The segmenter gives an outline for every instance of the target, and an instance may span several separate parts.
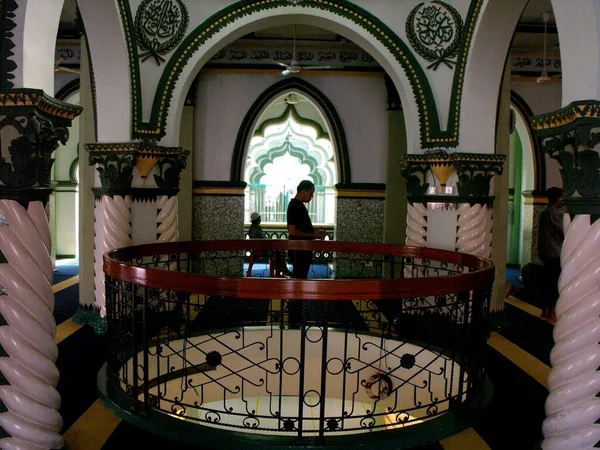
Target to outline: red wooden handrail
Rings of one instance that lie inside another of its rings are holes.
[[[410,297],[449,294],[474,290],[484,290],[490,288],[494,278],[494,264],[486,259],[466,254],[436,249],[373,243],[330,241],[253,240],[225,240],[161,243],[133,246],[114,250],[104,255],[103,270],[110,277],[138,285],[184,292],[245,298],[263,298],[325,300],[367,299],[372,300],[405,298]],[[351,253],[410,257],[461,265],[465,267],[464,273],[454,275],[397,279],[291,279],[234,277],[194,274],[157,268],[138,267],[124,261],[133,261],[138,258],[169,254],[201,254],[205,252],[229,252],[255,250],[309,250],[333,253]]]

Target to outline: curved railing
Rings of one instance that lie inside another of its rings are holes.
[[[120,249],[104,255],[109,353],[99,384],[105,400],[119,415],[155,432],[217,448],[232,440],[241,447],[328,445],[345,447],[379,441],[393,442],[396,447],[444,438],[468,424],[465,418],[482,406],[487,378],[480,358],[488,333],[489,300],[494,268],[490,261],[470,255],[432,249],[361,243],[312,241],[246,240],[151,244]],[[306,249],[328,257],[331,263],[313,266],[308,280],[259,277],[247,279],[244,264],[247,253]]]

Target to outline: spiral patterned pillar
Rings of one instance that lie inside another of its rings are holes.
[[[63,423],[59,410],[62,401],[56,388],[59,378],[56,362],[58,351],[55,341],[56,324],[53,316],[54,296],[52,291],[53,271],[50,254],[52,243],[46,208],[52,190],[50,186],[50,171],[53,160],[51,156],[61,143],[66,144],[72,119],[80,113],[81,107],[61,103],[48,97],[41,91],[26,89],[6,92],[0,102],[0,131],[2,135],[0,169],[0,316],[0,345],[2,349],[0,360],[0,449],[56,449],[64,446],[60,432]]]
[[[600,440],[600,399],[597,395],[600,391],[600,275],[600,183],[600,148],[597,131],[600,126],[600,101],[584,100],[573,103],[558,111],[533,118],[532,125],[542,142],[543,151],[560,163],[565,195],[564,203],[567,211],[564,222],[565,237],[561,254],[562,272],[558,282],[559,297],[556,307],[557,320],[553,334],[555,344],[550,354],[551,369],[548,380],[549,394],[545,404],[546,416],[542,429],[544,437],[542,444],[543,450],[594,449]]]
[[[94,218],[94,305],[81,305],[73,319],[77,323],[85,325],[91,325],[97,333],[104,334],[106,330],[105,289],[102,256],[108,251],[121,247],[132,245],[131,211],[132,199],[131,184],[133,177],[133,172],[138,154],[138,143],[120,144],[103,144],[86,144],[85,148],[89,154],[89,163],[95,166],[98,173],[101,187],[94,188],[95,201]]]
[[[420,155],[408,155],[403,162],[402,175],[406,178],[408,194],[407,237],[407,245],[437,247],[472,254],[489,258],[491,254],[492,226],[492,208],[493,198],[490,194],[490,184],[493,176],[502,173],[504,155],[454,153],[452,155],[440,150]],[[439,237],[440,231],[448,235]],[[434,222],[443,222],[441,227]]]
[[[143,198],[151,201],[155,208],[154,214],[156,222],[156,242],[170,242],[178,240],[178,204],[177,195],[182,171],[186,166],[186,162],[189,151],[176,147],[163,147],[147,144],[140,150],[136,165],[141,178],[144,189],[139,189],[138,192],[144,192]],[[152,172],[153,176],[149,177]]]

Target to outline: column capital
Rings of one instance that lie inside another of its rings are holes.
[[[412,154],[405,156],[401,162],[401,173],[407,183],[407,197],[410,202],[424,203],[431,202],[458,203],[489,203],[494,199],[489,195],[491,178],[495,175],[502,174],[504,162],[506,158],[504,155],[471,153],[451,153],[442,150],[421,154]],[[428,171],[437,178],[441,186],[445,186],[455,172],[458,179],[456,185],[456,194],[430,193],[430,184],[427,180]]]
[[[137,168],[142,181],[145,186],[147,178],[156,167],[158,173],[153,174],[158,190],[174,195],[178,192],[181,172],[186,166],[189,151],[178,147],[166,147],[158,146],[152,141],[143,141],[141,142],[119,143],[93,143],[85,144],[84,148],[89,152],[89,165],[96,165],[99,173],[103,192],[107,194],[116,193],[121,193],[132,190],[133,169]]]
[[[28,89],[16,89],[0,93],[0,131],[3,137],[0,144],[2,156],[0,160],[0,198],[28,201],[46,201],[52,189],[50,182],[53,161],[52,154],[61,144],[65,145],[69,137],[68,127],[82,109],[78,106],[59,101],[47,95],[42,90]]]
[[[536,134],[542,139],[542,150],[560,164],[567,210],[574,214],[588,214],[599,215],[600,207],[600,101],[594,100],[581,100],[573,102],[564,108],[553,112],[533,117],[532,124]]]

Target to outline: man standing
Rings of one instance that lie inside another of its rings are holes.
[[[287,210],[287,223],[289,240],[305,240],[322,239],[325,234],[324,230],[314,230],[308,211],[304,204],[310,202],[313,197],[315,189],[313,181],[308,180],[304,180],[299,183],[296,196],[289,202]],[[293,278],[307,278],[311,263],[312,257],[312,251],[306,251],[292,250],[288,252],[293,268]]]
[[[561,272],[560,255],[564,239],[563,220],[563,215],[560,210],[563,205],[563,190],[557,187],[552,187],[547,190],[547,196],[549,204],[542,212],[539,219],[538,252],[539,256],[542,260],[543,264],[545,279],[544,287],[542,291],[544,297],[543,302],[543,308],[541,318],[547,320],[552,323],[556,323],[555,305],[559,296],[558,287],[558,280]]]

